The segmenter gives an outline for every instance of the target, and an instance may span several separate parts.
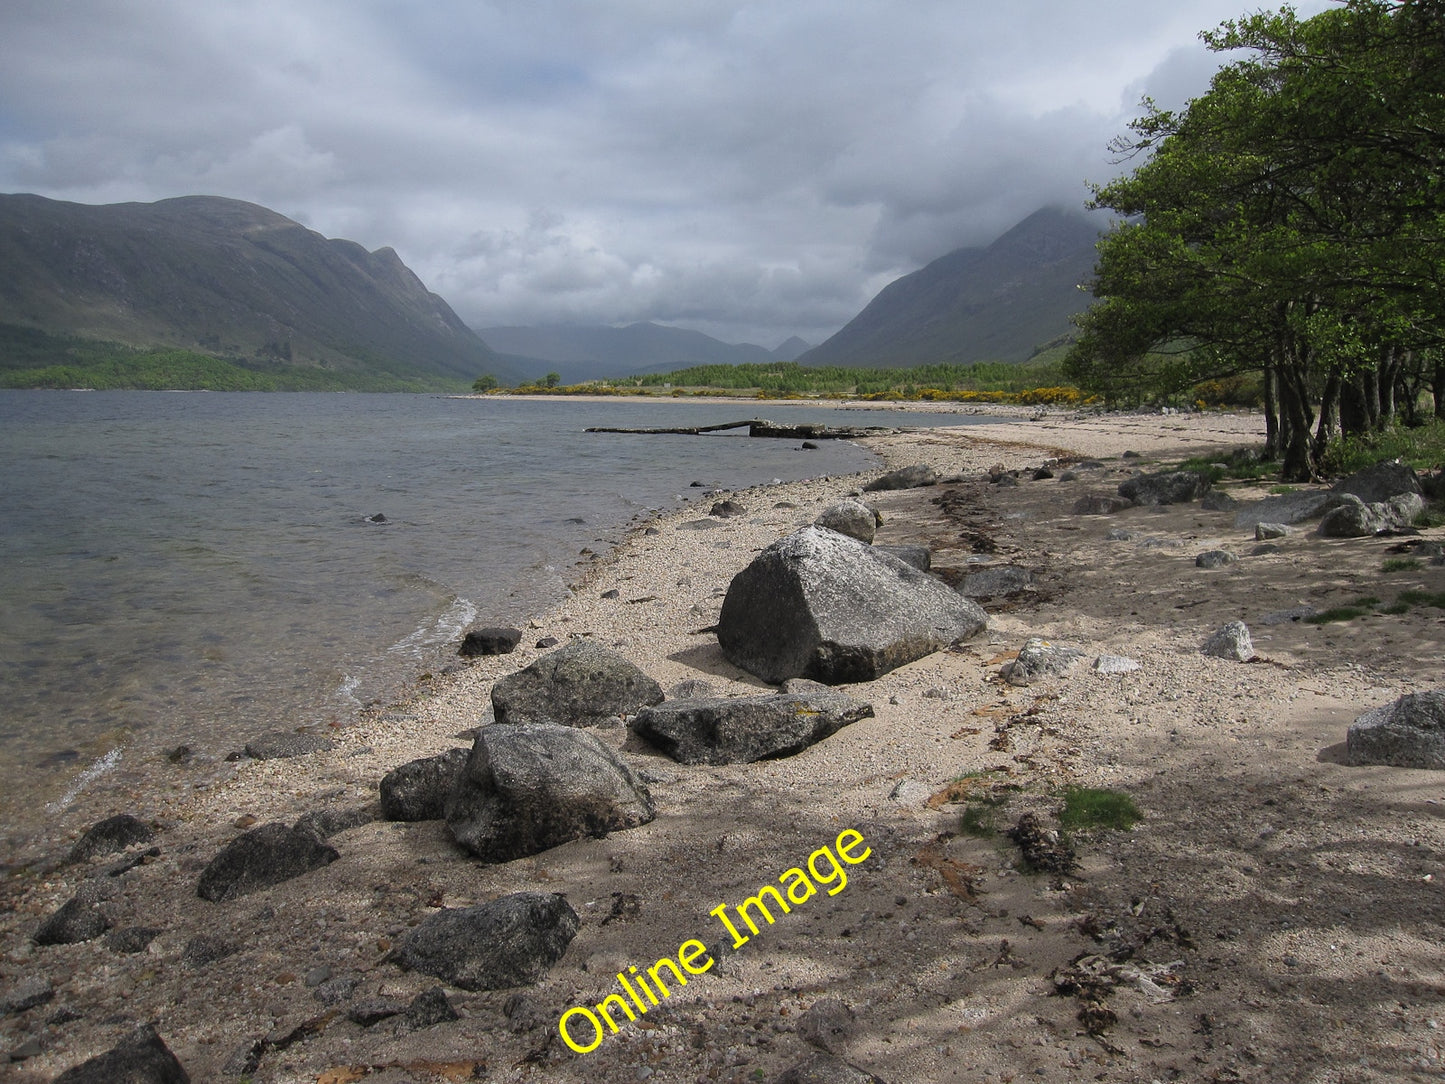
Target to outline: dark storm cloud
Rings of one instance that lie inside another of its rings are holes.
[[[1112,177],[1105,145],[1128,122],[1144,92],[1172,105],[1203,89],[1217,60],[1196,44],[1196,33],[1244,10],[1228,0],[1094,5],[1038,0],[1014,3],[776,0],[766,3],[649,0],[360,2],[329,0],[9,2],[0,14],[0,188],[97,203],[205,192],[262,202],[327,234],[392,247],[473,325],[569,320],[613,323],[649,318],[772,345],[796,331],[816,342],[846,321],[887,281],[963,244],[982,244],[1042,204],[1083,202],[1085,181]]]

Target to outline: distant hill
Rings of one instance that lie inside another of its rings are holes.
[[[773,351],[751,344],[728,344],[696,331],[643,322],[619,328],[599,325],[566,325],[494,327],[478,329],[478,334],[493,349],[531,378],[555,371],[568,383],[613,377],[670,371],[696,365],[762,363],[794,360],[809,344],[794,336]]]
[[[355,242],[326,238],[277,213],[243,201],[195,195],[148,204],[80,205],[29,195],[0,195],[0,376],[57,365],[94,364],[102,342],[184,355],[197,365],[277,387],[450,388],[465,386],[485,371],[507,380],[517,377],[388,247],[370,253]]]
[[[1076,287],[1091,277],[1101,225],[1081,212],[1050,208],[1035,212],[985,248],[961,248],[888,285],[846,327],[796,360],[805,366],[900,367],[942,363],[1025,360],[1042,344],[1068,332],[1070,316],[1088,307],[1092,295]]]

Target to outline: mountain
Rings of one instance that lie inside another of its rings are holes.
[[[326,238],[277,213],[249,203],[211,196],[188,196],[149,204],[81,205],[22,194],[0,196],[0,321],[8,344],[23,344],[27,369],[41,366],[48,348],[61,365],[96,342],[212,356],[220,366],[266,377],[272,386],[380,388],[459,388],[488,370],[504,380],[517,376],[387,247],[370,252],[354,242]],[[3,351],[0,370],[17,368],[14,351]]]
[[[825,342],[797,358],[802,365],[886,366],[1026,360],[1037,346],[1070,331],[1069,316],[1088,307],[1092,295],[1077,287],[1091,277],[1101,225],[1080,212],[1047,207],[1029,216],[985,248],[960,248],[889,284],[852,321]]]
[[[728,344],[696,331],[643,322],[621,327],[582,325],[517,326],[481,328],[477,333],[493,349],[532,378],[556,370],[565,383],[654,372],[665,372],[696,365],[766,363],[794,358],[782,356],[799,344],[804,351],[808,344],[794,337],[773,351],[751,344]]]

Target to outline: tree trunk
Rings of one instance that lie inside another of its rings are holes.
[[[1280,424],[1278,411],[1277,380],[1274,364],[1267,362],[1264,368],[1263,383],[1266,430],[1266,440],[1263,458],[1267,461],[1274,461],[1280,455]],[[1438,405],[1436,415],[1440,414]]]
[[[1282,480],[1292,482],[1313,481],[1317,473],[1312,456],[1312,427],[1314,419],[1308,396],[1308,381],[1302,366],[1297,360],[1286,360],[1279,366],[1282,434]]]
[[[1445,358],[1435,362],[1432,372],[1432,392],[1435,418],[1445,420]]]
[[[1313,464],[1317,465],[1323,462],[1326,450],[1339,429],[1339,407],[1343,380],[1338,370],[1330,370],[1322,395],[1317,429],[1315,434],[1312,451]]]
[[[1383,348],[1380,366],[1377,375],[1377,382],[1379,398],[1379,413],[1375,427],[1379,431],[1386,429],[1395,420],[1395,392],[1396,380],[1401,367],[1399,356],[1400,352],[1393,346]]]

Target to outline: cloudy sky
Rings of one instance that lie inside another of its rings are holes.
[[[846,322],[887,282],[961,245],[985,243],[1041,205],[1082,203],[1086,183],[1115,175],[1105,145],[1135,114],[1142,94],[1172,106],[1203,90],[1218,59],[1198,45],[1197,32],[1254,8],[1240,0],[1013,0],[363,0],[5,0],[0,7],[0,189],[96,204],[206,193],[260,202],[325,234],[393,248],[473,326],[567,322],[616,324],[649,319],[772,347],[793,333],[817,343]],[[1303,15],[1328,6],[1321,1],[1296,5]]]

